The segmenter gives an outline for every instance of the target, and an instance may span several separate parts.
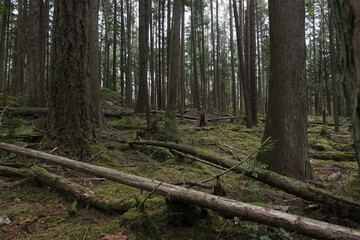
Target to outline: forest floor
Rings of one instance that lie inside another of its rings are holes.
[[[195,222],[177,222],[174,217],[178,213],[170,211],[163,197],[145,192],[113,182],[75,171],[10,154],[0,151],[0,165],[27,168],[34,166],[41,166],[50,172],[64,177],[89,189],[99,196],[105,196],[109,199],[140,202],[146,199],[145,210],[135,206],[123,214],[101,211],[84,204],[75,205],[73,197],[41,184],[31,178],[21,179],[0,176],[0,220],[8,218],[12,223],[0,225],[0,239],[6,240],[21,239],[80,239],[100,239],[104,240],[139,239],[252,239],[309,239],[288,231],[234,218],[227,218],[209,210]],[[116,140],[133,140],[143,134],[138,134],[145,129],[145,121],[141,115],[133,115],[117,119],[107,119],[107,125],[99,134],[99,139],[92,149],[93,154],[82,160],[94,164],[127,173],[179,185],[189,182],[200,182],[222,172],[223,170],[182,158],[163,148],[146,146],[136,147]],[[353,155],[354,150],[348,124],[343,123],[340,134],[334,133],[331,126],[325,127],[317,122],[321,120],[311,117],[309,121],[309,148],[313,178],[313,183],[337,195],[344,196],[355,201],[360,201],[360,186],[358,176],[358,168]],[[176,141],[204,151],[233,158],[237,157],[244,158],[259,148],[265,123],[260,121],[257,127],[250,129],[245,128],[241,121],[220,120],[208,123],[205,128],[197,127],[199,121],[181,120],[172,121],[160,114],[154,116],[158,121],[158,131],[149,137],[155,140],[165,140]],[[242,175],[229,172],[220,179],[225,196],[232,199],[345,226],[360,229],[359,223],[337,217],[331,210],[288,194]],[[9,129],[0,127],[1,141],[14,143],[24,147],[41,148],[39,140],[15,137],[34,134],[34,126],[39,127],[44,120],[40,118],[29,118],[18,121],[22,123],[8,137]],[[115,98],[107,96],[108,92],[104,96],[104,105],[110,110],[122,111]],[[207,183],[209,188],[195,186],[191,188],[210,193],[219,182],[214,181]],[[57,149],[52,154],[62,155]]]

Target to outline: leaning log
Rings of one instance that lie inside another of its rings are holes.
[[[360,208],[355,204],[349,204],[349,200],[345,199],[342,202],[340,197],[336,200],[330,196],[334,196],[333,195],[313,186],[310,188],[319,190],[320,193],[309,191],[308,184],[276,173],[271,171],[251,166],[245,166],[240,165],[234,169],[235,172],[240,173],[276,188],[288,193],[299,197],[303,199],[317,203],[320,203],[336,211],[337,215],[351,219],[360,223]],[[162,147],[193,155],[210,162],[223,167],[230,168],[238,164],[240,162],[214,154],[210,154],[196,149],[190,146],[183,145],[179,144],[156,141],[144,141],[129,141],[128,144],[146,145],[150,145]]]
[[[279,227],[292,231],[296,231],[300,234],[319,239],[357,240],[360,239],[360,232],[355,230],[350,229],[336,225],[290,214],[229,199],[189,189],[158,181],[123,173],[115,170],[97,166],[90,164],[73,160],[63,157],[53,155],[5,143],[0,143],[0,149],[18,154],[24,156],[37,159],[52,164],[54,164],[108,179],[116,182],[164,196],[176,200],[221,212],[244,219],[272,226]]]

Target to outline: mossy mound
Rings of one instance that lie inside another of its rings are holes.
[[[121,119],[108,122],[109,125],[119,130],[137,130],[142,127],[140,126],[142,125],[141,121],[137,118],[133,116],[126,116]]]
[[[153,146],[146,145],[144,146],[136,146],[140,151],[150,156],[154,159],[158,161],[164,161],[172,159],[174,159],[174,155],[167,149],[166,148]]]
[[[107,101],[112,103],[116,105],[122,105],[123,101],[123,97],[117,93],[107,88],[103,88],[105,87],[101,88],[100,94],[102,101]]]

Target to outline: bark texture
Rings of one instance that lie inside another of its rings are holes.
[[[52,77],[49,105],[48,130],[48,136],[53,145],[62,147],[73,154],[80,154],[84,151],[88,141],[93,138],[93,127],[90,106],[90,96],[89,78],[88,61],[89,41],[88,37],[89,33],[89,0],[83,0],[76,1],[70,0],[59,0],[55,2],[54,23],[52,55],[51,79]]]
[[[341,70],[344,77],[344,84],[345,92],[348,96],[348,103],[352,120],[352,127],[355,140],[355,145],[357,152],[357,160],[360,168],[360,92],[360,20],[359,22],[360,14],[360,2],[356,0],[333,0],[335,23],[335,27],[337,32],[338,46],[340,57]]]
[[[259,154],[258,159],[262,162],[268,165],[269,169],[278,173],[298,179],[309,179],[311,175],[308,154],[307,115],[307,95],[305,73],[305,64],[306,60],[305,47],[305,5],[304,0],[269,1],[270,23],[270,68],[269,91],[269,111],[265,128],[264,139],[270,137],[274,147],[263,153]]]

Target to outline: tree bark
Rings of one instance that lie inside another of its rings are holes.
[[[246,78],[245,68],[243,55],[242,38],[242,32],[240,24],[240,20],[237,7],[236,0],[233,0],[233,5],[235,24],[237,40],[238,62],[240,70],[240,74],[242,85],[242,90],[244,98],[245,106],[246,122],[247,122],[246,126],[249,128],[253,128],[252,118],[251,105],[251,101],[250,90],[248,82]]]
[[[113,181],[164,196],[171,199],[211,209],[216,211],[220,211],[233,216],[239,216],[244,219],[286,229],[297,232],[301,234],[320,239],[356,240],[360,238],[360,232],[339,226],[315,220],[281,212],[217,196],[212,195],[197,191],[154,180],[127,174],[114,170],[85,163],[58,156],[53,155],[4,143],[0,143],[0,149],[30,157],[52,164],[58,165],[97,176],[106,178]]]
[[[148,60],[149,28],[149,0],[140,0],[139,13],[139,20],[140,24],[139,29],[139,88],[136,109],[136,111],[142,113],[146,113],[146,118],[148,127],[150,124],[150,118],[149,99],[149,95],[147,79],[147,64]]]
[[[249,62],[250,66],[250,76],[249,80],[250,82],[251,100],[251,104],[252,122],[255,126],[257,123],[257,110],[258,106],[257,99],[257,78],[256,71],[257,73],[256,62],[256,8],[256,1],[258,0],[250,0],[249,13],[249,40],[250,44],[249,48],[250,54]]]
[[[130,107],[132,103],[132,95],[133,91],[132,82],[132,66],[133,68],[132,59],[132,9],[132,5],[130,0],[126,0],[127,21],[127,50],[126,71],[126,79],[125,98],[125,102],[126,106]]]
[[[359,23],[360,13],[360,2],[353,0],[333,0],[334,13],[335,19],[335,25],[337,33],[338,42],[338,46],[340,57],[341,70],[344,77],[344,83],[345,93],[347,93],[349,97],[348,102],[352,123],[352,128],[355,141],[355,147],[357,151],[357,160],[360,168],[360,27]]]
[[[177,87],[180,80],[180,68],[179,70],[181,50],[180,45],[180,36],[181,10],[182,0],[174,0],[173,13],[173,22],[171,30],[170,58],[169,71],[169,88],[168,103],[167,108],[169,112],[173,111],[177,109],[178,90]]]
[[[309,179],[311,176],[308,154],[307,115],[308,111],[307,106],[307,88],[305,74],[305,65],[306,61],[305,46],[305,5],[304,0],[286,0],[281,2],[273,1],[269,1],[270,21],[270,67],[269,102],[269,110],[265,127],[264,140],[270,137],[274,146],[267,151],[258,154],[258,160],[267,165],[269,170],[288,176],[299,179]]]
[[[337,68],[336,57],[335,44],[334,23],[334,16],[333,11],[332,0],[328,0],[329,10],[329,29],[330,47],[331,69],[331,82],[332,86],[333,106],[333,110],[334,120],[335,132],[339,132],[339,100],[337,74]]]
[[[93,116],[95,126],[100,127],[103,125],[102,118],[102,112],[100,95],[101,81],[100,67],[99,46],[98,27],[99,11],[99,0],[90,0],[90,10],[89,10],[91,25],[90,23],[89,42],[89,62],[90,94],[91,102],[92,118]]]
[[[88,50],[89,42],[89,0],[76,1],[70,0],[59,0],[55,2],[54,29],[53,36],[51,76],[52,81],[49,102],[48,131],[48,139],[50,143],[74,154],[82,155],[85,153],[90,140],[94,138],[93,125],[90,104],[89,69],[89,54]]]

